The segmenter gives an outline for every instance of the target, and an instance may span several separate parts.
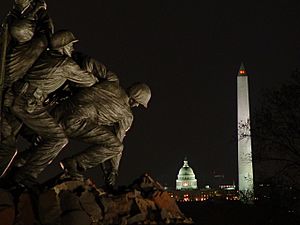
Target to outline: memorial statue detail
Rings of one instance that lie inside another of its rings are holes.
[[[114,186],[123,149],[123,140],[133,121],[133,115],[131,111],[131,107],[136,107],[140,104],[146,107],[151,96],[150,88],[145,84],[140,83],[134,84],[129,88],[127,92],[116,82],[106,81],[95,85],[88,89],[82,90],[67,101],[57,107],[55,113],[59,114],[60,121],[68,137],[79,140],[92,145],[83,152],[65,160],[61,163],[71,177],[78,178],[82,178],[81,172],[105,162],[109,161],[109,168],[103,167],[107,186]]]
[[[13,8],[7,15],[2,24],[0,39],[1,48],[0,79],[0,110],[1,114],[0,119],[1,130],[0,135],[1,144],[0,149],[0,176],[3,176],[7,169],[8,165],[12,162],[11,158],[16,155],[15,142],[15,137],[21,126],[20,122],[15,120],[8,109],[11,105],[14,98],[14,94],[12,90],[13,83],[22,78],[32,66],[39,56],[47,49],[48,43],[54,31],[54,27],[52,21],[48,15],[46,9],[47,7],[45,1],[19,0],[15,0],[13,3]]]
[[[127,186],[117,186],[117,179],[124,146],[123,141],[134,120],[133,109],[141,105],[147,109],[151,96],[150,86],[142,82],[135,82],[127,88],[123,87],[118,76],[97,60],[84,53],[75,51],[73,45],[79,41],[70,30],[55,31],[53,23],[47,12],[47,5],[44,0],[12,0],[14,6],[2,22],[0,34],[0,223],[8,225],[26,224],[73,225],[99,224],[103,225],[124,224],[191,224],[192,220],[184,216],[175,201],[163,187],[146,173]],[[72,140],[87,144],[85,149],[68,149],[70,157],[63,158],[57,166],[60,171],[50,177],[45,182],[41,182],[41,174]],[[83,172],[98,166],[103,173],[103,186],[99,187]],[[20,145],[20,140],[27,143],[25,147]]]
[[[47,13],[47,4],[42,0],[15,0],[13,8],[3,23],[1,37],[2,42],[1,49],[2,68],[1,79],[1,124],[0,169],[1,179],[13,181],[8,184],[29,188],[38,185],[38,176],[55,158],[68,143],[71,138],[91,145],[78,154],[63,160],[61,165],[66,174],[62,176],[77,180],[84,180],[82,171],[100,165],[104,172],[105,184],[111,188],[115,185],[123,149],[123,140],[133,121],[133,116],[131,108],[140,105],[147,106],[151,96],[150,88],[145,83],[135,83],[126,90],[122,88],[117,75],[110,71],[102,64],[96,60],[84,54],[74,51],[74,45],[78,40],[73,33],[67,30],[54,31],[53,23]],[[16,140],[20,135],[30,143],[29,148],[21,152],[16,151],[17,147]]]

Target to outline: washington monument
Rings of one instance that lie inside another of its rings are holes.
[[[239,189],[242,198],[245,197],[249,200],[253,200],[253,176],[252,153],[251,147],[250,124],[249,96],[248,83],[248,77],[244,66],[242,62],[239,70],[237,78],[237,114],[238,136],[238,167],[239,185]]]

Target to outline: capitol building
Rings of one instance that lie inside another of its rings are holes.
[[[176,182],[176,190],[192,190],[197,189],[197,180],[195,177],[195,175],[192,169],[188,164],[188,161],[186,157],[184,160],[183,166],[179,171]]]
[[[198,187],[197,180],[193,169],[189,165],[186,157],[183,162],[183,166],[179,170],[176,181],[176,189],[169,189],[165,187],[172,198],[173,198],[177,201],[183,202],[194,201],[220,200],[230,200],[230,201],[239,199],[238,190],[236,190],[235,184],[224,184],[222,179],[220,184],[216,186],[211,187],[210,185],[205,185],[205,187]],[[214,176],[215,178],[219,178],[219,176]]]

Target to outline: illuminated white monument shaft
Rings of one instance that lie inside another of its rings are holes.
[[[238,159],[239,191],[245,194],[253,193],[253,177],[252,154],[251,146],[250,127],[250,118],[249,103],[248,78],[243,64],[242,63],[237,77],[237,92],[238,120]]]

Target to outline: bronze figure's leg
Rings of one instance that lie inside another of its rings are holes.
[[[26,94],[22,94],[16,98],[15,103],[12,109],[16,116],[21,119],[24,123],[28,127],[41,137],[41,141],[37,145],[33,147],[34,154],[29,158],[24,166],[20,168],[16,175],[16,181],[22,183],[22,181],[29,177],[29,179],[36,179],[41,172],[47,167],[58,154],[62,149],[68,142],[68,140],[62,128],[56,121],[53,117],[52,118],[40,102],[38,103],[34,109],[29,113],[26,109],[28,99],[26,98]]]
[[[123,145],[118,138],[114,133],[110,127],[106,126],[101,126],[94,124],[87,123],[84,119],[75,123],[70,123],[70,125],[66,130],[68,137],[73,138],[92,145],[84,151],[70,158],[64,160],[63,164],[72,177],[79,177],[81,172],[87,169],[95,167],[104,162],[112,159],[117,158],[118,163],[114,164],[117,166],[116,170],[118,169],[119,161],[122,154],[123,149]]]

